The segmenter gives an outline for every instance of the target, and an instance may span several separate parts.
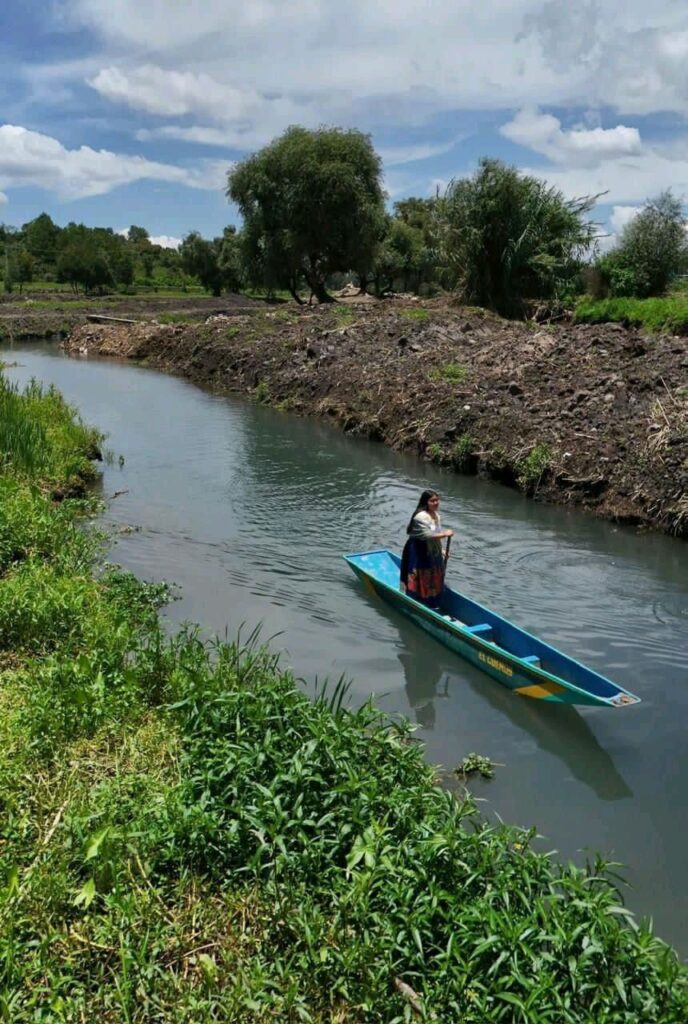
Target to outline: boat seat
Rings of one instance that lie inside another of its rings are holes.
[[[522,657],[523,661],[535,667],[541,667],[541,660],[539,656],[533,655],[529,655]]]
[[[492,639],[492,627],[486,623],[482,623],[467,627],[469,632],[479,636],[482,639],[489,641]]]

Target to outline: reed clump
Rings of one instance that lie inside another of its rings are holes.
[[[92,577],[99,541],[85,526],[83,502],[54,504],[24,463],[19,480],[6,459],[0,480],[4,558],[0,579],[0,689],[0,1019],[13,1023],[239,1021],[396,1022],[419,1018],[470,1023],[604,1021],[610,1024],[673,1024],[688,1017],[687,978],[675,954],[628,914],[608,863],[566,866],[533,848],[533,831],[485,824],[470,799],[461,802],[440,786],[404,722],[390,722],[370,703],[351,711],[339,686],[311,701],[255,635],[236,643],[207,643],[192,626],[171,637],[162,631],[157,613],[168,592],[113,569]],[[10,507],[16,502],[32,512],[29,523]],[[52,528],[66,543],[47,540]]]

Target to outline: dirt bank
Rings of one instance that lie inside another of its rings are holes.
[[[688,347],[686,338],[647,336],[619,325],[535,326],[505,321],[481,311],[454,308],[445,303],[395,301],[298,309],[291,307],[234,309],[203,324],[142,324],[132,327],[82,326],[75,329],[64,346],[72,353],[95,353],[132,359],[180,374],[219,391],[250,393],[258,400],[280,408],[334,418],[346,431],[378,439],[393,447],[413,450],[436,462],[464,472],[486,474],[542,500],[578,505],[617,521],[649,525],[680,536],[688,535]]]
[[[248,308],[263,307],[264,303],[236,295],[217,298],[206,296],[167,296],[154,294],[137,296],[116,295],[100,297],[73,296],[69,293],[46,291],[33,291],[25,296],[0,295],[0,341],[14,343],[31,338],[64,337],[77,326],[86,322],[89,315],[100,314],[116,317],[150,320],[154,316],[166,318],[201,322],[215,312]]]

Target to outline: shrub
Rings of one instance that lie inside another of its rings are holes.
[[[688,241],[682,203],[668,190],[646,204],[645,208],[623,229],[618,245],[599,261],[597,267],[608,287],[610,294],[615,297],[645,297],[662,295],[674,277],[688,265]]]

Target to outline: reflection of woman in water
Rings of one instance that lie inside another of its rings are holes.
[[[407,527],[408,538],[405,544],[402,555],[400,577],[402,589],[410,596],[429,607],[435,609],[439,608],[440,600],[443,591],[446,554],[441,543],[441,539],[453,537],[453,530],[442,530],[439,512],[439,496],[434,490],[424,490]]]

